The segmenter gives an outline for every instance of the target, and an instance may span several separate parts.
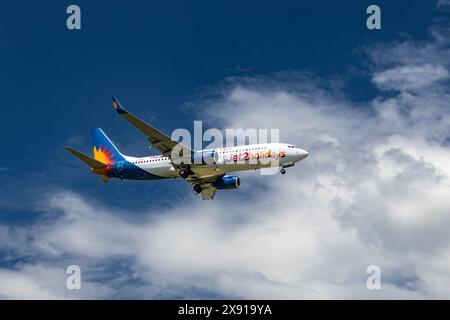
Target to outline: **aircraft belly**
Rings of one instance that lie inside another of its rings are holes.
[[[201,177],[206,176],[221,175],[219,174],[225,173],[218,168],[214,165],[193,165],[191,168],[192,171],[197,175]]]
[[[227,172],[239,171],[250,170],[255,170],[257,169],[270,167],[271,165],[270,163],[266,164],[260,164],[262,163],[254,164],[238,164],[232,163],[234,164],[227,164],[219,165],[218,167],[220,171]]]
[[[249,170],[253,170],[257,169],[270,167],[270,163],[266,165],[261,163],[257,164],[239,164],[231,163],[233,164],[210,165],[196,165],[191,167],[192,171],[194,171],[197,176],[201,177],[219,175],[224,174],[228,172],[232,172]]]
[[[170,166],[158,166],[160,167],[143,168],[144,170],[153,175],[154,175],[167,178],[174,177],[175,177],[175,170],[173,169],[171,170],[172,167]]]

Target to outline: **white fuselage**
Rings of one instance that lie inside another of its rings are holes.
[[[195,174],[200,177],[204,177],[238,171],[249,170],[253,170],[270,167],[286,167],[291,166],[307,157],[308,153],[304,150],[289,144],[275,143],[269,143],[267,144],[257,144],[232,147],[227,147],[212,149],[207,149],[195,152],[193,161],[190,165]],[[132,163],[148,173],[163,178],[180,178],[178,170],[174,167],[170,158],[165,156],[133,157],[125,156],[126,160]]]

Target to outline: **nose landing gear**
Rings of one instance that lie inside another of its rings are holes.
[[[282,175],[286,174],[286,172],[285,168],[292,167],[295,165],[294,162],[287,162],[289,163],[284,163],[281,168],[280,170],[281,174],[284,174]]]

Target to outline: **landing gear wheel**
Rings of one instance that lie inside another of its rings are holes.
[[[181,169],[179,170],[179,174],[182,178],[186,179],[188,176],[189,175],[187,170],[185,169]]]
[[[201,188],[200,184],[195,184],[193,187],[194,191],[198,193],[201,193],[202,191],[202,186]]]
[[[283,173],[283,176],[286,172],[286,171],[283,167],[280,171],[282,175]]]

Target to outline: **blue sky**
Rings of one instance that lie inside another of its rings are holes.
[[[355,51],[358,47],[380,41],[400,40],[406,37],[423,38],[438,13],[432,1],[386,1],[382,3],[383,27],[381,31],[369,32],[365,25],[365,10],[370,1],[316,2],[287,1],[276,4],[272,1],[237,1],[215,2],[201,1],[192,3],[157,1],[123,3],[118,1],[78,1],[82,11],[82,31],[68,31],[65,27],[65,9],[71,2],[35,4],[19,1],[5,5],[0,24],[2,73],[1,82],[4,119],[2,123],[3,149],[14,156],[13,163],[5,158],[1,166],[13,169],[3,172],[3,181],[21,176],[25,179],[38,173],[41,186],[51,183],[61,183],[65,186],[81,188],[92,179],[87,171],[78,185],[63,173],[55,171],[54,164],[74,166],[75,162],[67,156],[62,148],[70,138],[78,137],[85,151],[89,151],[89,133],[91,127],[101,126],[126,153],[144,155],[147,151],[145,138],[112,112],[110,96],[115,95],[131,110],[168,133],[179,127],[191,129],[193,120],[201,118],[184,109],[185,105],[204,93],[207,88],[217,85],[229,77],[264,75],[290,70],[306,71],[325,77],[344,79],[348,94],[358,99],[366,99],[374,94],[370,79],[362,68],[365,59]],[[134,185],[129,191],[139,192]]]
[[[149,153],[145,138],[112,110],[111,96],[115,95],[128,109],[167,133],[176,128],[192,129],[194,120],[203,120],[210,126],[239,123],[229,121],[220,101],[238,83],[264,87],[280,85],[288,94],[309,80],[317,91],[334,88],[340,101],[353,105],[343,113],[359,108],[362,112],[371,111],[376,101],[397,95],[386,88],[385,74],[379,68],[391,64],[405,65],[397,60],[380,63],[380,44],[390,44],[389,50],[403,43],[434,43],[431,36],[433,28],[447,26],[448,8],[433,1],[376,1],[382,11],[382,30],[370,31],[366,28],[366,7],[374,1],[198,1],[194,2],[172,1],[77,1],[82,13],[82,30],[69,32],[65,26],[67,1],[36,3],[17,1],[2,5],[0,16],[0,80],[2,103],[2,123],[1,127],[3,156],[0,165],[0,223],[6,228],[23,228],[25,233],[34,226],[55,218],[51,213],[64,211],[64,205],[51,206],[48,201],[59,191],[68,192],[102,210],[114,209],[119,216],[128,211],[134,213],[132,219],[145,219],[162,210],[177,210],[184,205],[191,206],[195,199],[187,186],[175,181],[148,183],[127,182],[104,184],[61,147],[68,145],[90,152],[90,128],[101,126],[124,153],[139,156]],[[0,266],[14,270],[22,268],[26,260],[38,265],[33,253],[21,254],[14,249],[8,248],[3,251]],[[224,199],[242,203],[258,194],[247,184],[240,193],[223,195]],[[181,292],[161,294],[170,297],[189,296],[189,290],[182,287]],[[235,296],[231,293],[206,290],[208,296]],[[256,103],[251,109],[254,114],[268,112]],[[210,210],[226,213],[227,209],[218,207]],[[237,217],[234,223],[243,223],[247,218]],[[289,80],[290,75],[299,73],[303,76]],[[67,260],[61,259],[54,264],[60,266]],[[121,292],[120,297],[136,296]],[[204,286],[193,289],[204,293]]]

